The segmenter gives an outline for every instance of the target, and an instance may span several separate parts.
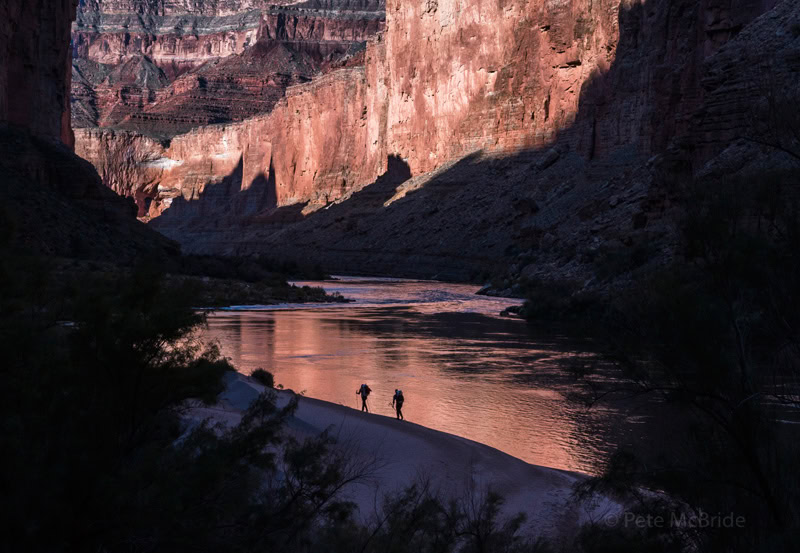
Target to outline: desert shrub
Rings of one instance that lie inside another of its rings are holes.
[[[264,288],[272,288],[277,295],[286,295],[289,285],[287,281],[289,277],[300,279],[323,280],[329,277],[318,264],[300,264],[292,260],[275,260],[262,256],[239,257],[235,256],[193,255],[187,255],[179,258],[165,268],[168,272],[178,275],[197,277],[209,277],[223,281],[237,281],[254,285]]]
[[[425,553],[476,552],[509,553],[545,553],[552,550],[546,540],[529,540],[520,532],[525,516],[500,517],[503,499],[491,490],[468,486],[460,496],[445,497],[433,489],[430,482],[423,480],[384,497],[372,520],[362,527],[341,526],[326,529],[326,551],[361,551],[365,553],[395,553],[418,552]]]
[[[5,353],[4,368],[0,376],[3,429],[1,440],[7,466],[2,478],[6,497],[2,514],[12,530],[6,534],[7,543],[25,544],[28,550],[94,549],[110,540],[124,540],[142,520],[163,512],[171,503],[160,503],[157,498],[181,480],[166,469],[187,452],[171,447],[182,431],[177,409],[190,397],[212,401],[221,390],[220,376],[231,367],[212,349],[205,349],[191,339],[192,331],[203,319],[190,310],[180,292],[163,290],[158,279],[145,270],[123,279],[84,274],[74,277],[53,274],[49,262],[35,258],[4,256],[4,264],[11,279],[0,301],[0,346]],[[182,473],[191,473],[196,465],[188,465]]]
[[[252,372],[250,376],[263,385],[268,388],[274,388],[274,375],[270,372],[262,368],[257,368]]]
[[[800,364],[800,264],[796,253],[800,245],[800,185],[794,172],[779,176],[765,175],[745,181],[699,183],[687,191],[685,217],[681,224],[680,256],[673,266],[643,279],[627,293],[613,299],[596,331],[625,376],[608,391],[626,397],[633,395],[653,395],[660,406],[647,422],[653,435],[670,436],[631,456],[624,471],[614,470],[614,462],[601,480],[603,488],[637,498],[642,487],[661,491],[692,512],[732,514],[746,518],[744,528],[711,527],[689,532],[677,529],[693,550],[791,551],[800,519],[800,479],[791,468],[800,451],[797,426],[782,420],[798,408]],[[627,542],[643,544],[641,549],[658,551],[665,538],[628,534]]]
[[[679,553],[685,550],[680,545],[676,545],[671,538],[664,540],[660,534],[647,529],[624,526],[608,526],[603,523],[589,523],[579,531],[576,541],[576,548],[585,553]]]
[[[4,293],[0,295],[0,345],[4,354],[0,383],[0,439],[5,465],[0,481],[5,496],[0,511],[4,524],[4,545],[28,551],[100,550],[107,551],[193,550],[198,551],[247,550],[254,543],[293,551],[326,512],[335,510],[335,495],[351,469],[345,460],[330,451],[327,437],[301,443],[286,441],[282,428],[297,402],[278,409],[273,390],[258,399],[237,426],[225,433],[202,424],[190,427],[180,418],[194,400],[213,402],[222,389],[221,375],[233,369],[216,351],[195,340],[194,330],[205,318],[192,309],[193,295],[186,287],[172,287],[150,266],[131,272],[54,272],[52,261],[2,252],[0,263]],[[292,491],[304,489],[302,498]]]

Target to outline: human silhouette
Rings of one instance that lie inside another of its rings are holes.
[[[404,420],[404,417],[402,413],[402,407],[404,402],[404,398],[402,390],[396,389],[392,401],[392,406],[396,408],[397,418],[399,420]]]
[[[370,387],[365,383],[357,390],[356,394],[361,396],[362,402],[361,412],[368,412],[367,402],[367,398],[371,391]]]

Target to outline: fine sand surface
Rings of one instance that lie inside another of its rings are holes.
[[[505,497],[504,514],[511,515],[523,511],[527,516],[525,532],[532,536],[546,535],[552,538],[571,536],[582,524],[618,514],[623,507],[608,499],[579,503],[571,498],[573,485],[586,477],[579,474],[532,465],[482,444],[405,421],[378,415],[367,414],[347,407],[301,396],[298,409],[288,424],[288,430],[299,438],[316,435],[327,430],[336,440],[337,446],[344,449],[356,465],[367,469],[366,477],[344,488],[342,498],[356,502],[361,517],[366,521],[375,515],[384,494],[401,490],[414,482],[428,481],[432,487],[445,496],[462,497],[481,493],[488,487]],[[227,389],[221,396],[219,404],[213,407],[193,409],[188,417],[195,420],[207,419],[230,426],[238,422],[242,413],[258,395],[264,391],[264,387],[248,377],[232,373],[226,376]],[[294,394],[290,391],[277,391],[279,405],[285,405]]]

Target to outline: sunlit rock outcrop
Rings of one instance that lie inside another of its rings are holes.
[[[241,120],[270,110],[288,86],[310,80],[313,76],[357,52],[365,40],[382,28],[383,5],[373,1],[356,3],[340,0],[331,6],[315,7],[288,1],[270,3],[250,1],[180,3],[119,1],[115,2],[97,0],[81,5],[73,32],[75,127],[114,127],[147,132],[163,136],[184,132],[203,125]]]
[[[163,142],[133,132],[104,129],[78,129],[78,153],[95,164],[107,184],[119,193],[136,198],[142,217],[154,217],[172,205],[176,196],[188,201],[197,200],[207,189],[229,177],[235,178],[241,191],[255,185],[271,182],[274,206],[306,202],[324,205],[379,175],[384,164],[378,148],[368,147],[367,79],[363,65],[328,73],[308,84],[287,89],[286,95],[269,114],[233,124],[205,126]],[[225,209],[224,196],[219,209]]]
[[[710,8],[670,10],[665,2],[652,1],[646,8],[617,0],[554,2],[538,0],[464,0],[399,2],[390,0],[386,7],[386,30],[380,39],[370,41],[365,56],[350,61],[351,66],[363,60],[363,70],[349,68],[311,84],[292,88],[293,101],[310,109],[293,111],[282,103],[272,123],[255,121],[240,125],[211,128],[201,131],[211,145],[221,140],[233,160],[259,149],[264,161],[256,173],[266,172],[270,162],[276,167],[279,205],[300,201],[323,206],[374,180],[385,165],[374,160],[394,155],[405,160],[414,174],[422,174],[475,151],[509,153],[561,144],[581,152],[588,158],[602,157],[623,146],[635,148],[642,157],[659,150],[683,126],[700,98],[698,70],[705,56],[713,52],[726,28],[729,34],[756,15],[761,8],[742,9],[733,14]],[[192,177],[169,178],[164,188],[181,190],[186,199],[198,196],[204,185],[202,171],[193,170]],[[273,16],[265,16],[260,36],[286,40],[287,27],[278,27]],[[347,151],[351,159],[342,162],[341,179],[327,167],[338,153],[332,147]],[[230,138],[240,132],[249,136],[254,125],[271,127],[255,141]],[[345,83],[352,91],[334,101],[331,83]],[[206,183],[220,180],[216,161],[207,162]],[[608,74],[619,56],[628,69]],[[158,118],[159,107],[134,116]],[[285,155],[276,158],[270,150],[277,143]],[[344,123],[340,105],[353,117]],[[96,145],[86,144],[87,156],[98,150]],[[340,124],[333,126],[322,123],[332,116]],[[131,191],[143,186],[131,181]],[[184,172],[195,163],[181,164]],[[174,121],[163,121],[162,130]]]
[[[158,217],[152,223],[193,250],[247,254],[255,251],[323,256],[328,263],[386,272],[402,259],[422,276],[444,273],[464,279],[467,271],[489,270],[501,259],[525,274],[537,269],[583,279],[580,268],[604,248],[631,248],[668,241],[669,228],[663,216],[671,207],[659,188],[665,180],[694,176],[746,132],[748,105],[753,104],[753,68],[765,56],[775,60],[789,59],[796,46],[794,3],[663,0],[640,2],[613,0],[387,0],[385,31],[367,41],[366,48],[323,75],[291,86],[269,113],[229,124],[206,126],[164,141],[150,140],[155,153],[128,156],[146,176],[123,180],[114,163],[107,163],[108,182],[139,200],[140,216]],[[87,156],[99,160],[110,131],[86,132]],[[530,260],[546,251],[576,252],[568,258]],[[793,72],[790,62],[774,74],[788,83]],[[262,21],[261,36],[278,36]],[[292,220],[314,214],[287,227],[287,212]]]
[[[337,68],[362,64],[365,41],[383,28],[383,0],[340,0],[321,2],[212,2],[186,3],[98,1],[82,4],[73,33],[74,55],[73,120],[79,134],[78,152],[98,167],[107,185],[122,194],[136,198],[142,217],[160,214],[177,193],[190,198],[235,167],[242,152],[228,127],[210,127],[267,115],[286,94],[286,89]],[[184,155],[183,143],[198,145],[197,128],[217,154],[213,161],[197,160],[204,147],[176,162],[179,172],[151,163],[154,152],[178,135],[190,134],[174,139],[175,146],[163,155]],[[231,168],[220,159],[229,157],[235,161]],[[214,139],[226,142],[214,147]]]

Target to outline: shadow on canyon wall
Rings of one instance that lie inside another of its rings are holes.
[[[308,215],[303,213],[309,202],[278,206],[274,167],[271,162],[266,175],[262,172],[243,189],[243,161],[242,157],[233,172],[220,181],[207,183],[199,197],[187,199],[179,196],[173,199],[171,206],[150,224],[166,233],[173,229],[220,228],[224,229],[252,225],[283,225],[300,221]],[[387,171],[372,184],[354,193],[351,198],[355,204],[377,208],[394,195],[397,187],[411,177],[410,166],[397,156],[388,156]]]
[[[619,9],[619,38],[615,59],[606,73],[597,72],[581,85],[576,115],[547,112],[546,116],[569,121],[546,146],[504,154],[476,152],[430,174],[411,179],[407,164],[399,158],[390,159],[388,174],[342,201],[286,224],[286,217],[275,218],[276,205],[266,205],[256,217],[243,216],[241,209],[260,187],[237,191],[229,184],[211,185],[191,209],[182,209],[178,199],[155,226],[190,251],[243,255],[264,253],[281,258],[314,258],[329,272],[402,275],[427,278],[484,280],[504,265],[537,263],[564,278],[591,278],[597,262],[596,251],[633,251],[646,246],[656,257],[670,230],[664,216],[671,206],[667,194],[670,183],[691,178],[692,173],[736,138],[739,132],[729,115],[741,107],[741,97],[713,111],[698,111],[703,105],[703,51],[719,45],[719,30],[706,30],[701,6],[688,0],[677,3],[664,0]],[[732,25],[725,40],[735,37],[743,26]],[[303,210],[305,205],[278,209]],[[758,13],[753,7],[744,20]],[[516,71],[528,70],[520,61]],[[715,86],[726,85],[724,76]],[[558,251],[558,260],[547,254]]]
[[[187,199],[181,196],[174,198],[169,208],[151,224],[158,229],[165,227],[176,228],[188,226],[204,226],[211,225],[215,227],[225,224],[229,225],[232,219],[247,219],[257,214],[277,208],[277,195],[273,167],[269,167],[268,174],[260,173],[245,187],[243,187],[244,163],[242,156],[233,172],[221,180],[208,182],[199,197]]]

